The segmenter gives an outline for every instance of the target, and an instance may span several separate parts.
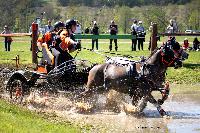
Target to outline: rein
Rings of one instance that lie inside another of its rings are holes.
[[[108,52],[102,51],[103,53],[97,51],[91,50],[93,49],[86,48],[81,46],[82,49],[92,52],[98,54],[107,58],[111,58],[112,57],[105,54],[109,54],[123,57],[132,58],[140,58],[141,60],[141,56],[137,56],[125,55],[117,53],[112,52]]]

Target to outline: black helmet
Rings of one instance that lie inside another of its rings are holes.
[[[66,28],[66,29],[70,29],[72,26],[73,25],[77,25],[77,21],[73,19],[70,19],[66,21],[66,26],[65,24]]]
[[[63,22],[59,21],[55,23],[54,26],[54,30],[58,28],[62,28],[66,26],[65,25]]]

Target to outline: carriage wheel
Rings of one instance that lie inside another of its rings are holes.
[[[11,82],[10,80],[9,86],[9,90],[10,100],[11,98],[14,102],[18,103],[21,103],[23,99],[25,86],[25,83],[22,79],[18,78],[14,78],[14,80],[13,78]]]

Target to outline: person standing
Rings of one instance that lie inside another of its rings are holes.
[[[117,35],[118,31],[118,27],[115,23],[114,20],[112,20],[110,25],[109,28],[110,35]],[[118,50],[117,39],[111,39],[110,40],[109,50],[112,51],[112,44],[113,40],[114,40],[115,46],[115,51],[117,51]]]
[[[137,40],[137,30],[136,32],[137,28],[137,20],[134,20],[134,21],[131,27],[131,34],[135,36],[136,38],[132,39],[132,51],[136,51]]]
[[[48,20],[48,24],[46,26],[45,24],[44,31],[44,35],[46,32],[50,32],[54,30],[54,28],[51,23],[51,20]]]
[[[138,41],[138,50],[140,50],[140,45],[141,47],[142,51],[143,49],[143,44],[145,40],[145,34],[146,36],[145,30],[142,24],[142,21],[140,21],[139,20],[137,29]]]
[[[6,36],[4,41],[5,45],[5,51],[10,51],[10,46],[12,41],[13,41],[11,37],[10,36]],[[7,25],[5,25],[4,27],[4,31],[0,34],[11,34],[11,33]]]
[[[91,34],[95,35],[99,35],[99,27],[97,25],[96,21],[94,21],[93,26],[91,30]],[[96,50],[98,50],[98,39],[92,39],[92,50],[94,50],[94,44],[96,41]]]

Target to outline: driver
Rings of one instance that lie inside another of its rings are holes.
[[[43,57],[41,61],[41,64],[43,64],[45,60],[46,61],[48,65],[56,66],[70,59],[69,57],[68,59],[69,53],[67,52],[72,52],[79,48],[80,47],[80,43],[79,45],[71,39],[70,38],[68,32],[65,28],[65,24],[63,22],[59,21],[54,24],[54,31],[52,32],[48,32],[42,37],[38,38],[37,45],[40,48],[42,48],[42,53]],[[69,49],[69,47],[70,45],[71,49]]]

